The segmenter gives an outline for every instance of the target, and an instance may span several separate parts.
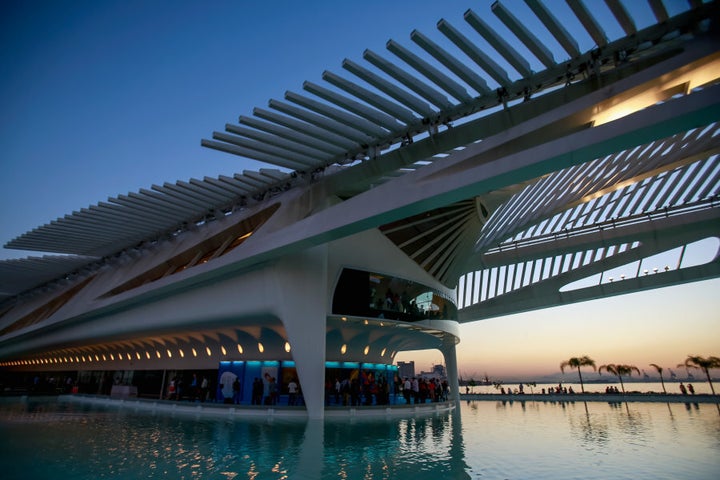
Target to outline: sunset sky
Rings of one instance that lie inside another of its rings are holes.
[[[0,177],[0,218],[2,243],[80,208],[156,184],[265,168],[263,164],[202,148],[199,141],[257,107],[265,107],[270,98],[282,99],[285,90],[301,91],[304,79],[320,83],[323,70],[344,74],[341,63],[345,57],[359,62],[366,47],[382,53],[389,38],[415,49],[409,35],[414,28],[437,40],[441,36],[434,25],[443,17],[462,30],[469,29],[461,16],[470,7],[494,27],[500,24],[490,11],[490,1],[422,0],[388,2],[384,0],[295,2],[291,1],[238,2],[234,1],[42,1],[6,0],[0,3],[0,148],[3,173]],[[572,356],[588,355],[601,363],[631,363],[645,369],[650,362],[673,367],[689,354],[720,355],[720,280],[714,280],[463,325],[458,354],[461,373],[501,376],[555,373],[560,362]],[[645,2],[625,2],[641,28],[653,21]],[[438,352],[406,354],[398,359],[415,359],[420,370],[442,361]],[[529,11],[523,1],[504,1],[519,18]],[[664,1],[671,15],[687,8],[688,1]],[[39,254],[0,249],[0,260]],[[561,18],[569,11],[565,2],[550,1]],[[593,46],[589,37],[577,37],[583,52]],[[596,2],[593,8],[607,17],[606,4]],[[580,31],[576,19],[565,24],[571,32]],[[620,35],[619,25],[607,31],[612,39]]]

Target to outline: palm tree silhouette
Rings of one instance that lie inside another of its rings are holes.
[[[664,384],[663,373],[663,368],[659,366],[656,364],[650,364],[650,366],[654,367],[658,372],[660,376],[662,387],[665,394],[667,394],[666,389]]]
[[[682,366],[701,369],[706,375],[713,395],[715,395],[715,393],[709,372],[710,369],[715,368],[720,368],[720,358],[713,356],[705,357],[693,355],[689,355],[683,364],[679,364],[678,366]]]
[[[633,365],[615,364],[607,364],[599,367],[598,371],[601,375],[603,369],[610,373],[616,375],[619,379],[621,386],[623,394],[625,394],[624,386],[622,378],[623,375],[631,376],[633,371],[636,371],[640,376],[640,371],[637,367]]]
[[[596,371],[596,366],[594,360],[587,356],[583,356],[581,357],[573,357],[568,360],[561,363],[560,366],[561,372],[565,373],[564,372],[564,368],[567,367],[577,368],[581,385],[581,390],[584,394],[584,386],[582,377],[580,367],[585,366],[591,366]]]

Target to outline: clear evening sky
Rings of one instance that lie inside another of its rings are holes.
[[[495,27],[500,24],[490,12],[490,1],[449,0],[283,1],[246,2],[228,1],[41,1],[7,0],[0,2],[0,152],[3,170],[0,179],[0,218],[2,243],[66,214],[114,196],[158,184],[258,169],[266,165],[199,147],[200,141],[258,107],[265,107],[269,98],[281,98],[286,90],[301,91],[304,79],[321,83],[321,74],[326,69],[345,76],[340,64],[345,57],[359,62],[366,47],[382,53],[390,37],[414,50],[409,34],[415,28],[438,41],[442,38],[434,26],[441,17],[467,32],[462,15],[470,7]],[[458,354],[461,372],[500,376],[521,373],[553,373],[562,359],[587,354],[600,363],[633,363],[644,369],[651,361],[672,368],[689,354],[720,355],[720,279],[463,325]],[[641,29],[653,21],[645,2],[625,1]],[[401,359],[415,359],[422,370],[442,360],[438,352],[405,354]],[[569,18],[566,2],[548,0],[571,32],[580,31],[578,22]],[[529,11],[523,1],[504,1],[521,19]],[[671,15],[688,8],[685,0],[664,1]],[[0,249],[0,260],[41,254]],[[582,51],[593,47],[589,36],[577,36]],[[621,36],[620,28],[610,21],[609,38]],[[593,11],[608,16],[604,3],[593,2]],[[528,25],[542,37],[543,28],[529,20]]]

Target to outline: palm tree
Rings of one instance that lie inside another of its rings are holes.
[[[610,373],[616,375],[619,379],[621,386],[623,394],[625,394],[624,385],[622,379],[623,375],[631,376],[633,371],[636,371],[640,376],[640,371],[637,367],[633,365],[615,364],[607,364],[599,367],[598,372],[600,375],[603,369]]]
[[[650,366],[654,367],[658,372],[660,376],[662,387],[665,394],[667,394],[666,389],[664,384],[663,373],[663,368],[659,366],[656,364],[650,364]]]
[[[580,367],[585,366],[591,366],[596,371],[596,366],[594,360],[587,356],[583,356],[581,357],[573,357],[568,360],[561,363],[560,366],[561,372],[565,373],[564,372],[564,368],[567,367],[577,368],[581,385],[581,390],[584,394],[584,386],[582,377]]]
[[[710,369],[715,368],[720,368],[720,358],[713,356],[707,357],[688,355],[688,356],[684,363],[679,365],[680,366],[684,365],[686,367],[699,368],[705,373],[709,383],[713,396],[715,393],[709,372]]]

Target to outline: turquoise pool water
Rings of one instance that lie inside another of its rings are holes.
[[[4,479],[227,479],[530,479],[720,479],[720,411],[715,404],[618,403],[464,402],[456,412],[421,417],[368,419],[333,419],[320,422],[275,419],[233,420],[136,412],[130,409],[105,408],[62,403],[52,399],[0,399],[0,476]]]

